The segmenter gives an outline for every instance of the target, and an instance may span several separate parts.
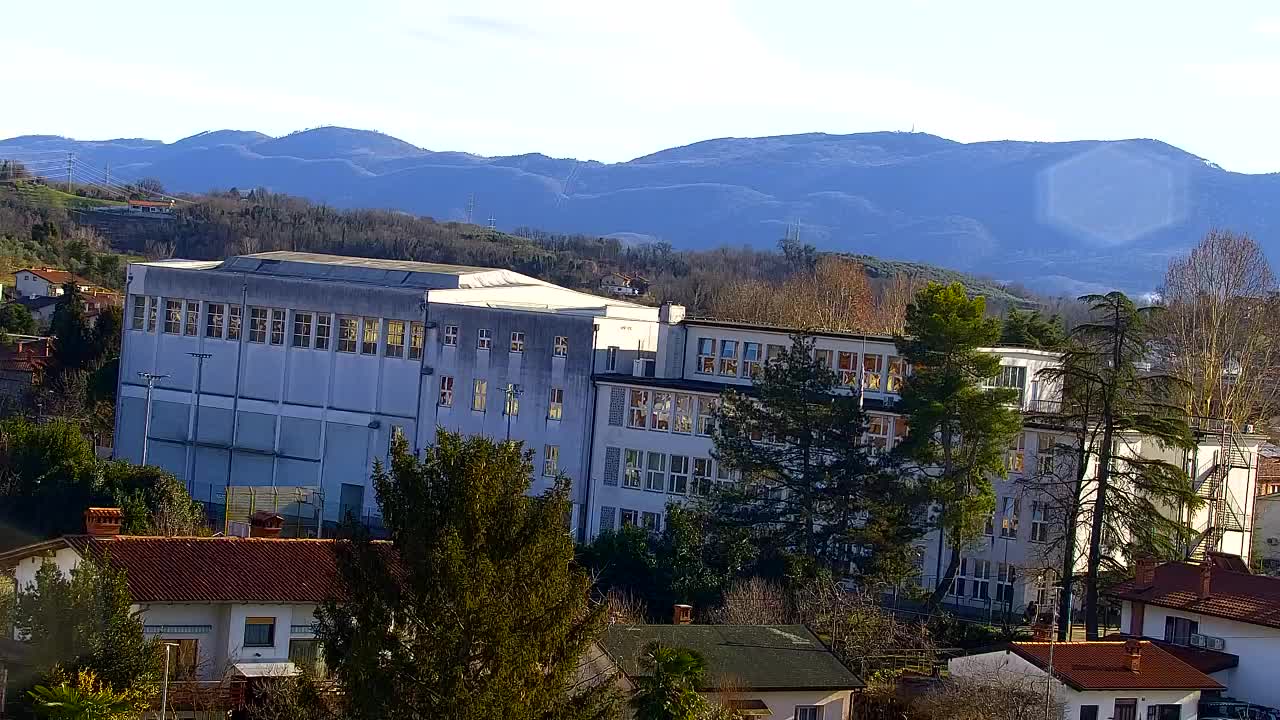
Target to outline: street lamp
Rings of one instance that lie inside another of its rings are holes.
[[[189,494],[193,493],[194,487],[196,464],[196,456],[198,452],[198,437],[200,396],[202,381],[202,370],[204,360],[212,356],[212,353],[198,352],[188,352],[196,361],[196,368],[195,381],[193,387],[193,406],[194,417],[191,441],[191,452],[190,467],[187,480],[187,489]]]
[[[152,403],[152,392],[156,381],[170,377],[166,374],[158,374],[146,372],[139,372],[138,376],[146,382],[146,393],[144,427],[144,432],[142,448],[141,462],[142,466],[147,464],[149,430],[151,425]]]
[[[519,384],[508,384],[506,391],[507,400],[504,409],[506,416],[506,442],[510,443],[512,411],[518,408],[517,404],[522,392],[522,386]]]
[[[167,708],[167,695],[169,679],[170,659],[171,648],[178,647],[178,643],[164,642],[165,651],[164,668],[163,674],[162,693],[160,715],[160,720],[165,720],[165,716]]]

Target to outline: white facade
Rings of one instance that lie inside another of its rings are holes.
[[[1252,557],[1261,563],[1263,570],[1269,574],[1274,573],[1280,568],[1280,492],[1256,496],[1253,517]]]
[[[48,297],[56,297],[63,295],[63,288],[61,283],[53,282],[30,270],[19,270],[15,275],[15,288],[19,297],[25,298]],[[89,292],[93,287],[86,284],[78,286],[82,292]]]
[[[431,443],[437,427],[504,438],[521,441],[534,453],[538,476],[554,457],[554,468],[572,481],[576,520],[584,502],[592,373],[609,366],[629,366],[638,354],[655,351],[659,310],[573,291],[504,270],[280,252],[230,258],[223,262],[170,261],[129,265],[116,430],[116,455],[135,462],[142,461],[147,387],[140,373],[155,374],[146,460],[192,482],[195,499],[219,503],[223,486],[307,487],[323,493],[327,521],[351,513],[369,517],[376,507],[369,481],[375,459],[386,458],[393,435],[403,434],[416,450]],[[197,360],[189,353],[209,353],[203,364],[198,417],[193,413]]]

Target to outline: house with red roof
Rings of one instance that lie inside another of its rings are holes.
[[[22,298],[60,297],[64,291],[63,286],[68,283],[75,283],[81,292],[89,293],[96,287],[86,279],[66,271],[46,267],[44,268],[29,268],[20,270],[15,273],[15,286],[18,296]]]
[[[1014,642],[951,659],[947,667],[953,676],[998,683],[1020,683],[1028,690],[1043,692],[1048,677],[1055,700],[1063,706],[1063,720],[1196,720],[1202,692],[1223,690],[1221,683],[1148,640],[1128,640],[1050,643],[1045,641]]]

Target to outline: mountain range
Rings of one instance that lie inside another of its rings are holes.
[[[708,140],[613,164],[529,154],[497,157],[425,149],[379,132],[325,126],[276,138],[254,131],[217,130],[169,143],[144,139],[79,141],[56,136],[23,136],[0,141],[0,159],[49,159],[67,151],[94,168],[109,166],[113,180],[156,178],[170,191],[201,192],[213,189],[264,187],[337,206],[391,208],[444,220],[470,220],[509,229],[520,227],[666,241],[681,249],[729,245],[772,247],[788,233],[822,249],[938,264],[1051,293],[1076,293],[1118,288],[1139,292],[1157,287],[1169,258],[1190,248],[1205,231],[1218,226],[1254,235],[1274,260],[1280,258],[1280,174],[1248,175],[1229,172],[1204,159],[1156,140],[961,143],[923,133],[810,134]]]

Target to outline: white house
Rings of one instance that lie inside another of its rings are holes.
[[[74,282],[81,292],[88,293],[93,290],[93,285],[88,281],[72,273],[51,268],[29,268],[20,270],[15,273],[15,288],[19,297],[24,298],[56,297],[63,295],[63,286],[69,282]]]
[[[1202,564],[1175,562],[1156,566],[1150,561],[1140,562],[1135,577],[1112,588],[1108,594],[1122,602],[1122,628],[1129,636],[1156,639],[1179,646],[1196,648],[1199,654],[1235,660],[1234,665],[1213,674],[1226,686],[1226,695],[1251,703],[1280,709],[1280,684],[1275,681],[1275,670],[1280,661],[1280,579],[1252,574],[1238,557],[1214,554]]]
[[[1047,672],[1051,667],[1052,693],[1063,708],[1063,720],[1197,720],[1201,692],[1221,690],[1220,683],[1148,641],[1129,640],[1053,643],[1050,665],[1050,642],[1014,642],[997,649],[982,651],[949,660],[948,667],[952,675],[990,682],[1025,683],[1025,689],[1044,692]]]
[[[647,675],[638,660],[651,643],[694,650],[706,660],[706,677],[700,691],[711,699],[740,711],[743,715],[764,720],[851,720],[852,695],[865,685],[803,625],[740,626],[675,624],[638,626],[610,625],[597,643],[594,661],[596,676],[608,676],[618,671],[623,692],[634,691],[636,680]]]

